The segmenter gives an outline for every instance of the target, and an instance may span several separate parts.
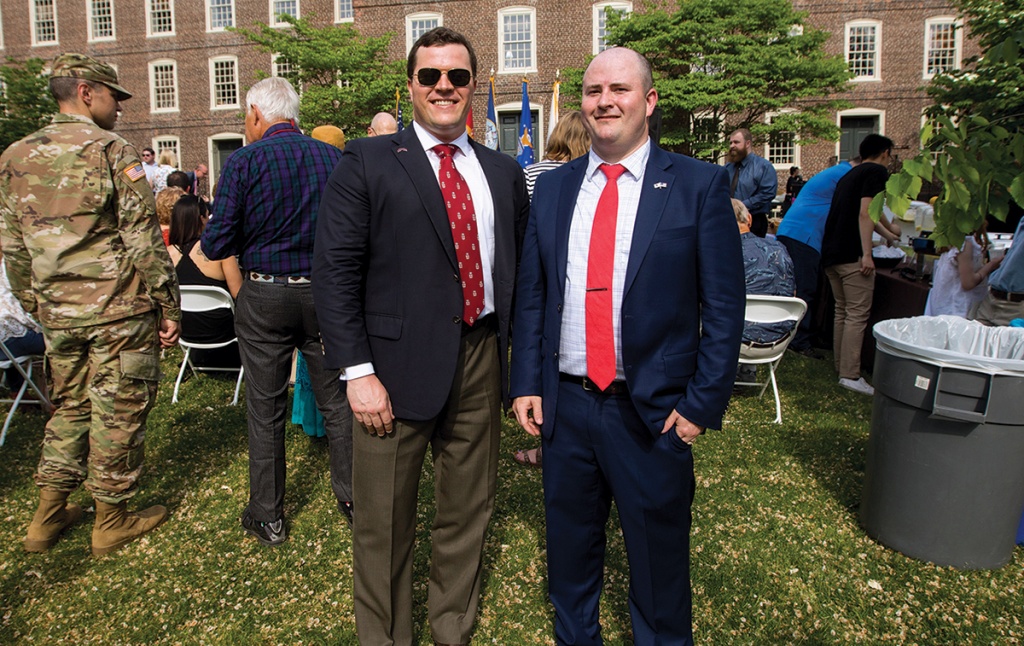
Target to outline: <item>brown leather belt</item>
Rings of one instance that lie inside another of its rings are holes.
[[[600,389],[592,380],[585,376],[577,376],[564,373],[559,373],[559,380],[563,382],[569,382],[581,386],[584,391],[607,395],[620,396],[626,396],[629,394],[627,384],[624,380],[614,381],[604,390]]]
[[[994,287],[990,287],[990,291],[993,297],[999,300],[1007,301],[1013,303],[1017,303],[1024,302],[1024,293],[1017,293],[1007,292]]]

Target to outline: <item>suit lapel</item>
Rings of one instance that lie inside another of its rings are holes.
[[[623,298],[628,293],[656,232],[669,197],[673,189],[674,176],[666,171],[671,165],[671,159],[659,148],[652,145],[641,189],[641,194],[637,210],[624,285]]]
[[[416,134],[411,126],[392,136],[392,152],[410,177],[412,186],[417,193],[445,251],[453,267],[457,268],[454,245],[447,213],[436,177]]]
[[[576,165],[562,182],[556,214],[556,224],[555,239],[557,243],[556,250],[557,283],[563,294],[566,278],[567,262],[570,227],[578,196],[585,174],[589,157],[584,156],[571,163]]]

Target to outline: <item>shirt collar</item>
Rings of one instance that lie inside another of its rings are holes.
[[[642,177],[649,157],[651,146],[651,141],[649,137],[644,144],[624,159],[617,162],[626,168],[626,171],[634,180],[639,181]],[[599,157],[591,147],[588,157],[588,164],[586,172],[586,178],[592,181],[596,173],[600,172],[599,167],[601,164],[608,163]]]
[[[292,130],[296,132],[300,132],[295,124],[290,121],[283,121],[272,125],[262,134],[261,140],[281,130]]]
[[[445,144],[449,143],[459,148],[459,153],[468,157],[473,156],[473,152],[469,142],[468,134],[464,131],[459,137],[450,142],[443,142],[413,120],[413,129],[420,143],[424,150],[430,152],[433,147],[440,144]]]
[[[61,112],[55,114],[52,119],[53,123],[81,122],[98,127],[96,123],[90,118],[88,116],[76,113],[67,113]]]

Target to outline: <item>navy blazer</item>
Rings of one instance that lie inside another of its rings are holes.
[[[397,134],[350,141],[326,186],[318,216],[312,277],[312,288],[328,368],[341,369],[370,361],[390,397],[394,415],[400,419],[427,420],[439,414],[449,395],[454,378],[461,337],[462,289],[447,213],[436,176],[412,126]],[[529,207],[523,172],[514,159],[472,142],[490,189],[495,212],[493,277],[503,398],[507,399],[508,339],[516,270]]]
[[[719,428],[732,391],[741,340],[745,302],[744,272],[737,224],[730,203],[725,169],[652,146],[643,181],[626,273],[621,313],[622,357],[627,385],[635,407],[653,434],[659,435],[672,408],[699,427]],[[525,238],[515,308],[511,385],[511,397],[541,395],[545,437],[551,437],[555,419],[559,376],[558,361],[570,224],[589,159],[586,155],[538,177]]]

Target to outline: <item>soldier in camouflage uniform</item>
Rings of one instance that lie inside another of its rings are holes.
[[[94,556],[111,552],[159,525],[168,514],[160,505],[135,513],[126,511],[126,500],[135,494],[142,464],[145,420],[155,400],[159,376],[159,350],[176,344],[180,319],[179,296],[174,268],[164,246],[156,218],[154,199],[135,148],[112,131],[122,101],[132,96],[118,84],[114,69],[85,55],[65,54],[53,61],[50,88],[61,109],[49,125],[9,147],[0,158],[0,237],[12,290],[28,312],[34,313],[44,329],[51,374],[51,390],[57,410],[47,424],[36,478],[41,500],[24,542],[25,550],[39,553],[52,547],[62,531],[79,519],[82,509],[66,499],[83,482],[97,503],[91,546]]]

